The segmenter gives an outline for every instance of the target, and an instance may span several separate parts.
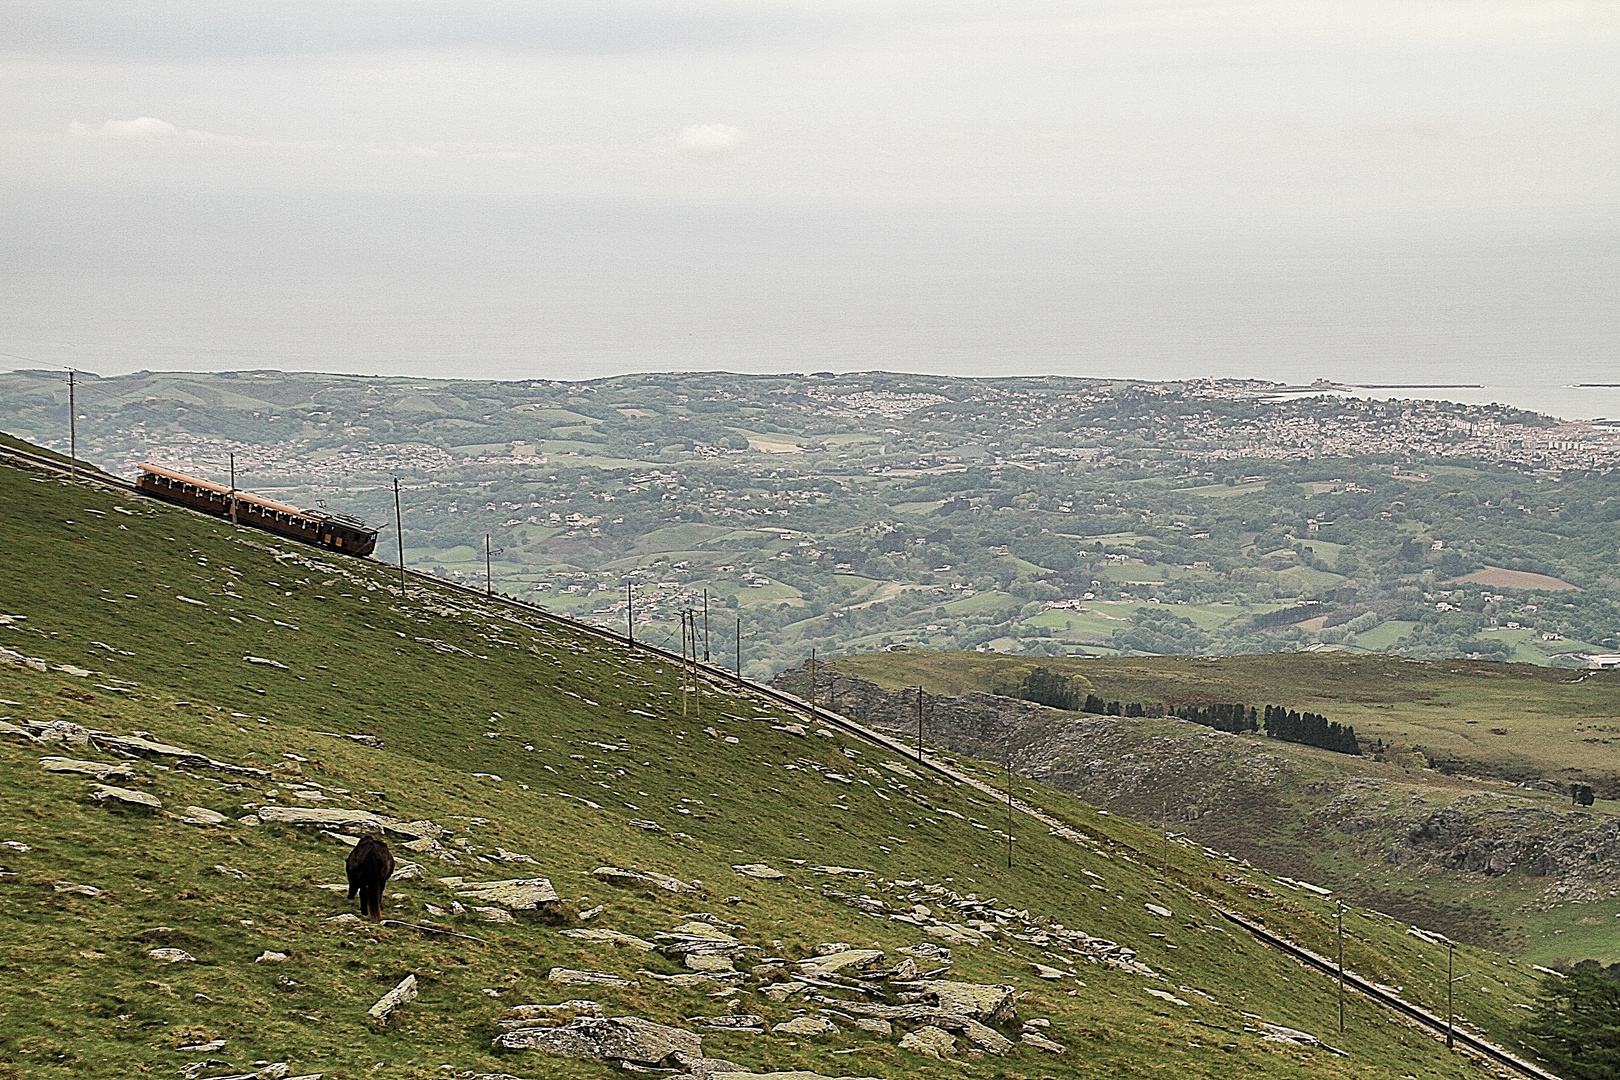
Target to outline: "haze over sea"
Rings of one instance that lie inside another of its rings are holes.
[[[0,364],[94,370],[274,368],[453,377],[582,379],[638,370],[896,370],[968,376],[1052,374],[1159,379],[1219,376],[1364,384],[1481,384],[1372,394],[1504,402],[1569,418],[1619,417],[1620,382],[1620,140],[1615,137],[1620,20],[1612,5],[1513,0],[1173,0],[1167,3],[960,0],[944,4],[642,0],[612,5],[491,1],[291,4],[272,17],[250,0],[187,5],[101,0],[15,0],[0,28],[0,252]]]

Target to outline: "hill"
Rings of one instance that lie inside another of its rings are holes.
[[[735,661],[735,621],[742,619],[744,673],[766,679],[812,652],[877,652],[890,645],[1042,655],[1239,654],[1318,648],[1436,658],[1468,656],[1585,668],[1589,653],[1620,650],[1620,593],[1610,532],[1620,513],[1620,434],[1603,425],[1565,424],[1498,406],[1289,395],[1273,384],[1240,380],[1163,383],[1066,379],[966,379],[876,372],[790,376],[641,374],[581,382],[436,380],[255,371],[85,376],[78,389],[80,450],[122,476],[148,458],[222,481],[233,457],[241,485],[302,506],[321,500],[387,525],[382,550],[395,551],[393,479],[403,482],[405,558],[411,566],[482,585],[489,547],[498,588],[616,628],[625,624],[628,582],[645,637],[675,642],[680,610],[717,606],[709,652]],[[65,448],[67,388],[57,372],[0,372],[0,428]]]
[[[0,577],[0,933],[0,1072],[12,1076],[464,1076],[601,1077],[618,1072],[608,1063],[520,1048],[527,1042],[722,1078],[734,1070],[812,1070],[822,1075],[1019,1077],[1095,1075],[1470,1076],[1482,1068],[1383,1007],[1352,993],[1340,1036],[1334,982],[1258,941],[1217,911],[1223,907],[1327,955],[1335,946],[1332,904],[1321,895],[1023,780],[1016,794],[1045,817],[1014,816],[992,800],[995,765],[961,758],[947,775],[714,676],[686,684],[677,665],[517,606],[417,581],[402,592],[397,570],[296,546],[110,489],[0,466],[0,519],[8,523]],[[1444,1008],[1447,949],[1386,915],[1358,908],[1344,919],[1347,966],[1431,1008]],[[1510,1044],[1537,982],[1525,964],[1465,945],[1456,951],[1458,1005],[1469,1029]],[[377,925],[354,920],[342,886],[346,836],[381,830],[400,860]],[[367,1010],[402,984],[418,994],[380,1023]]]
[[[1611,840],[1620,828],[1620,779],[1611,739],[1620,725],[1620,672],[1562,672],[1528,665],[1307,654],[1212,658],[1174,657],[1041,661],[1100,700],[1176,707],[1232,703],[1313,711],[1354,728],[1365,753],[1360,758],[1252,734],[1229,734],[1170,717],[1103,717],[1043,708],[989,693],[1014,690],[1036,663],[1012,657],[911,651],[835,659],[821,674],[821,700],[836,692],[841,710],[914,731],[912,685],[948,698],[929,698],[929,738],[964,752],[996,754],[1010,736],[1016,767],[1097,804],[1150,821],[1165,813],[1177,831],[1284,872],[1346,890],[1358,900],[1467,939],[1509,948],[1544,963],[1576,961],[1588,955],[1620,960],[1607,927],[1620,910],[1620,861]],[[1595,788],[1594,806],[1572,806],[1569,791],[1577,783]],[[778,678],[781,684],[807,693],[803,669]]]

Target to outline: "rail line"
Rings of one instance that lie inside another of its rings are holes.
[[[713,664],[684,657],[670,649],[503,594],[489,592],[406,567],[403,572],[420,583],[517,608],[523,612],[618,645],[656,655],[665,662],[688,667],[710,680],[760,697],[898,755],[904,761],[957,783],[965,784],[1047,826],[1054,836],[1079,844],[1084,836],[1071,826],[987,782],[950,766],[919,747],[913,748],[891,736],[787,692],[751,680]],[[1449,1032],[1454,1042],[1484,1058],[1535,1080],[1561,1080],[1556,1075],[1514,1055],[1506,1049],[1459,1028],[1390,991],[1346,969],[1342,973],[1344,985],[1441,1037]],[[1275,933],[1243,915],[1199,895],[1197,899],[1265,945],[1334,980],[1341,977],[1337,963]],[[64,461],[0,445],[0,460],[10,459],[66,476],[71,470]],[[80,472],[83,481],[148,499],[152,497],[131,483],[97,470]],[[216,518],[185,506],[155,499],[151,501],[218,522]],[[317,548],[326,556],[351,557],[329,549]]]

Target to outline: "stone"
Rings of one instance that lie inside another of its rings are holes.
[[[474,906],[470,909],[478,914],[483,922],[496,923],[513,923],[517,921],[512,913],[504,908],[488,906]]]
[[[427,873],[426,868],[416,862],[404,861],[398,864],[390,880],[394,882],[414,880],[426,877]]]
[[[288,960],[288,954],[280,952],[266,950],[255,959],[255,963],[261,963],[284,962]]]
[[[1278,1025],[1263,1022],[1259,1025],[1262,1035],[1262,1039],[1266,1041],[1281,1042],[1302,1046],[1313,1047],[1320,1044],[1320,1039],[1308,1033]]]
[[[150,808],[161,808],[162,804],[158,798],[149,794],[131,789],[97,784],[90,797],[101,804],[110,801]]]
[[[944,1012],[990,1022],[1009,1022],[1014,1018],[1016,989],[1011,985],[991,984],[974,984],[940,980],[926,980],[912,985],[918,987],[918,991],[900,994],[902,1003],[917,1002],[934,1006]]]
[[[946,1031],[937,1027],[926,1026],[905,1034],[899,1041],[899,1048],[924,1056],[943,1060],[955,1050],[955,1039]]]
[[[872,1018],[859,1018],[854,1021],[857,1028],[885,1038],[891,1036],[893,1028],[891,1023],[887,1020]]]
[[[102,890],[93,886],[72,883],[64,881],[54,882],[53,889],[55,893],[69,893],[91,897],[101,896]]]
[[[151,958],[164,963],[195,962],[195,957],[184,951],[177,948],[162,947],[149,950],[147,955]]]
[[[601,944],[622,945],[649,952],[655,949],[654,944],[634,936],[605,928],[576,928],[559,931],[560,935],[577,940]]]
[[[1000,1056],[1005,1054],[1014,1048],[1014,1044],[1004,1036],[985,1025],[971,1019],[963,1018],[957,1030],[987,1052]]]
[[[791,1020],[773,1025],[771,1029],[773,1033],[809,1037],[815,1037],[837,1034],[839,1030],[833,1022],[824,1017],[804,1015]]]
[[[184,814],[176,816],[181,823],[208,827],[223,825],[229,820],[226,816],[210,809],[197,806],[187,806]]]
[[[526,1004],[512,1007],[497,1020],[497,1026],[509,1030],[525,1027],[556,1025],[579,1016],[601,1017],[603,1013],[601,1005],[593,1000],[575,999],[553,1004]]]
[[[498,1035],[492,1044],[498,1048],[512,1050],[538,1050],[572,1058],[626,1062],[646,1067],[661,1067],[667,1062],[702,1057],[701,1036],[684,1029],[655,1023],[638,1017],[578,1017],[565,1026],[548,1028],[525,1028]]]
[[[418,994],[416,975],[412,974],[406,976],[396,987],[381,998],[368,1010],[367,1017],[370,1022],[380,1025],[385,1025],[397,1010],[415,1000]]]
[[[583,921],[588,921],[602,914],[605,910],[606,904],[598,904],[593,907],[579,913],[579,918]]]
[[[715,974],[722,973],[728,974],[736,971],[732,960],[728,956],[716,954],[693,953],[685,956],[683,961],[691,971]]]
[[[129,765],[104,763],[56,756],[48,756],[40,759],[40,766],[48,772],[88,775],[103,781],[110,779],[135,780],[138,776]]]
[[[876,876],[874,871],[838,866],[815,866],[810,868],[813,872],[826,875],[865,878],[871,878]]]
[[[357,924],[363,922],[358,916],[352,913],[345,913],[340,915],[328,918],[325,922],[337,924]]]
[[[732,869],[741,875],[759,879],[771,880],[785,878],[787,874],[762,863],[753,863],[751,864],[733,864]]]
[[[1030,962],[1039,978],[1050,980],[1056,980],[1065,978],[1067,973],[1059,969],[1036,962]]]
[[[798,963],[798,968],[807,975],[820,978],[848,969],[876,968],[883,963],[885,955],[881,950],[869,949],[847,949],[803,960]]]
[[[689,973],[666,975],[642,969],[637,971],[638,975],[646,976],[666,985],[681,989],[689,989],[709,985],[723,986],[743,977],[739,973],[733,972],[722,975],[703,973]]]
[[[33,850],[30,846],[24,843],[17,841],[9,840],[0,843],[0,847],[21,854]]]
[[[687,1022],[716,1030],[738,1030],[759,1033],[763,1031],[765,1018],[756,1014],[735,1013],[718,1015],[686,1017]]]
[[[759,988],[759,992],[771,1000],[779,1003],[796,993],[805,989],[809,985],[801,982],[785,982],[766,985]]]
[[[1034,1032],[1026,1031],[1021,1034],[1021,1041],[1044,1051],[1055,1054],[1062,1054],[1066,1051],[1063,1046]]]
[[[1170,1003],[1182,1006],[1186,1006],[1190,1007],[1190,1003],[1182,999],[1171,993],[1151,988],[1143,988],[1145,993]]]
[[[716,1071],[708,1073],[706,1080],[874,1080],[869,1077],[851,1077],[831,1078],[817,1073],[801,1070],[762,1073],[740,1070],[738,1071]]]
[[[442,835],[445,830],[430,822],[417,822],[405,823],[358,809],[300,807],[296,806],[261,806],[256,812],[262,823],[345,831],[351,833],[392,834],[415,840],[435,834]]]
[[[637,987],[639,983],[612,974],[557,967],[552,967],[547,976],[548,981],[566,985],[604,985],[624,987]]]
[[[1152,913],[1161,917],[1168,918],[1174,917],[1172,910],[1156,904],[1150,903],[1144,904],[1145,909]]]
[[[560,898],[548,880],[544,878],[527,878],[488,882],[464,882],[456,890],[456,895],[463,899],[479,900],[498,905],[512,911],[534,912],[554,908],[560,904]]]
[[[698,891],[696,886],[667,875],[649,871],[645,872],[614,867],[598,867],[593,872],[594,877],[606,883],[622,887],[649,887],[676,893],[694,893]]]

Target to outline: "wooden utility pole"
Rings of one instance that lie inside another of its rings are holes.
[[[633,645],[635,640],[634,635],[633,592],[633,584],[631,579],[627,578],[625,582],[627,606],[627,633],[629,643]]]
[[[491,545],[491,535],[486,533],[486,597],[492,597],[492,568]]]
[[[1010,733],[1005,743],[1005,763],[1006,767],[1005,784],[1007,795],[1007,866],[1011,871],[1013,863],[1013,799],[1010,762]]]
[[[1344,942],[1343,925],[1344,905],[1342,901],[1337,901],[1337,941],[1338,951],[1337,955],[1338,977],[1338,996],[1339,1030],[1342,1035],[1345,1029],[1345,977],[1343,955],[1343,946]]]
[[[70,368],[70,378],[69,382],[70,394],[70,482],[76,482],[76,372]]]
[[[1163,845],[1163,853],[1161,877],[1168,878],[1168,852],[1170,835],[1167,828],[1167,800],[1163,800],[1161,811],[1161,830],[1164,834]]]
[[[739,683],[741,682],[741,620],[739,615],[736,620],[736,676]]]
[[[816,705],[816,651],[813,647],[809,667],[809,671],[810,687],[808,697],[813,709]]]
[[[682,662],[681,666],[682,712],[683,717],[687,716],[688,704],[687,699],[688,679],[687,674],[688,625],[687,612],[683,611],[680,613],[682,638],[681,643],[681,654]]]
[[[918,726],[917,749],[917,760],[920,765],[923,758],[923,700],[924,690],[922,686],[917,686],[917,718]]]
[[[403,541],[402,518],[399,481],[397,476],[394,480],[394,490],[396,509],[396,530],[398,541],[398,547],[402,600],[406,597],[406,574],[403,550]]]
[[[238,524],[236,492],[236,473],[234,459],[234,451],[229,454],[230,462],[230,517],[233,525]]]
[[[703,622],[704,634],[703,659],[706,664],[710,661],[710,643],[708,609],[709,600],[706,588],[703,593]]]
[[[1448,982],[1447,986],[1448,1012],[1446,1042],[1448,1049],[1454,1048],[1454,1001],[1453,997],[1454,983],[1453,973],[1454,969],[1454,943],[1447,938],[1448,958]]]

